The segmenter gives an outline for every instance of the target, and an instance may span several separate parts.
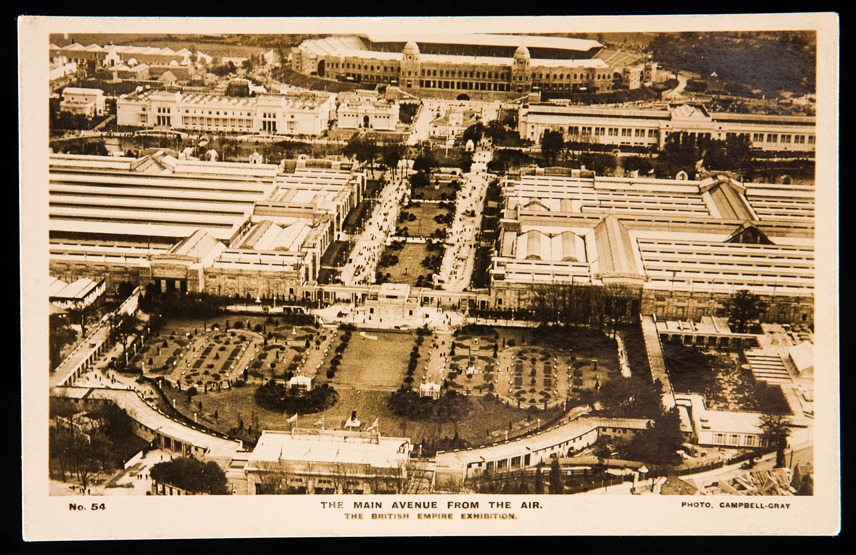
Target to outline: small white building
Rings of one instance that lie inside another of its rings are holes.
[[[356,92],[343,93],[339,95],[339,103],[337,111],[338,127],[342,129],[366,129],[386,131],[394,131],[399,121],[399,105],[397,101],[389,101],[379,97],[376,91],[354,91]]]
[[[418,310],[419,302],[417,298],[411,296],[410,286],[405,284],[398,284],[384,283],[378,289],[372,288],[369,292],[365,302],[367,316],[369,320],[376,320],[385,318],[396,319],[410,319],[419,318]]]
[[[307,376],[299,375],[293,377],[288,381],[288,385],[289,389],[293,388],[297,388],[307,392],[313,390],[313,379]]]
[[[445,114],[436,118],[431,122],[430,137],[453,139],[459,137],[470,126],[481,120],[482,110],[459,107],[449,107]]]
[[[771,441],[765,437],[760,425],[762,413],[736,411],[714,410],[706,408],[703,396],[692,394],[688,395],[675,395],[676,405],[686,407],[692,420],[693,430],[699,445],[706,446],[716,446],[732,448],[750,448],[771,447]],[[789,438],[790,445],[803,444],[812,438],[812,424],[800,413],[788,417],[792,423]]]
[[[436,383],[431,382],[427,382],[420,385],[419,392],[419,397],[430,397],[435,400],[440,398],[441,385]]]
[[[93,117],[103,115],[105,110],[105,98],[102,90],[98,89],[68,87],[63,90],[63,99],[60,105],[60,111],[84,115],[87,117]]]

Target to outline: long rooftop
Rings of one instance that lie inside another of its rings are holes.
[[[415,33],[379,34],[370,33],[359,36],[364,36],[373,43],[404,42],[413,41],[417,43],[450,44],[468,44],[484,46],[495,46],[514,47],[521,46],[571,50],[583,52],[603,46],[600,42],[594,40],[546,36],[466,33]]]

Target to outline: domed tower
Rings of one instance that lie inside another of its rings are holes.
[[[527,93],[531,91],[532,82],[531,73],[531,59],[529,51],[525,46],[521,45],[515,52],[513,57],[511,90],[514,92]]]
[[[405,46],[403,50],[403,59],[401,63],[401,70],[399,78],[399,86],[406,89],[410,89],[419,88],[420,60],[420,52],[417,44],[413,41],[409,41]]]

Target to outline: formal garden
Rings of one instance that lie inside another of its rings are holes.
[[[215,321],[194,321],[173,320],[164,325],[163,329],[151,335],[132,357],[128,370],[140,372],[146,377],[169,383],[180,391],[194,389],[199,392],[227,389],[239,382],[262,381],[274,378],[286,378],[286,374],[299,368],[306,352],[316,338],[316,328],[285,323],[286,317],[266,316],[249,316],[219,319]]]
[[[133,360],[146,365],[146,376],[170,378],[180,389],[165,381],[163,395],[183,414],[208,427],[229,434],[252,445],[263,430],[286,430],[295,427],[342,429],[355,411],[364,430],[377,419],[377,429],[384,435],[409,437],[425,453],[479,446],[530,433],[550,424],[575,407],[589,405],[597,415],[636,416],[659,404],[646,367],[634,353],[630,365],[638,366],[639,374],[627,379],[620,374],[616,341],[600,330],[567,327],[515,328],[470,325],[454,332],[433,332],[424,327],[416,330],[361,330],[347,324],[336,328],[295,325],[272,316],[243,316],[206,321],[170,320]],[[292,387],[287,381],[294,376],[315,377],[311,389]],[[420,391],[420,384],[439,382],[440,390],[433,394]],[[637,349],[637,337],[624,336],[628,350]]]

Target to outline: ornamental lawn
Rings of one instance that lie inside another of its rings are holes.
[[[412,349],[415,344],[416,335],[408,333],[389,333],[370,331],[360,332],[351,332],[351,339],[342,356],[342,361],[333,379],[328,381],[338,390],[340,385],[358,388],[377,387],[397,389],[402,383]],[[318,383],[327,383],[326,373],[329,363],[325,362],[318,374]]]

